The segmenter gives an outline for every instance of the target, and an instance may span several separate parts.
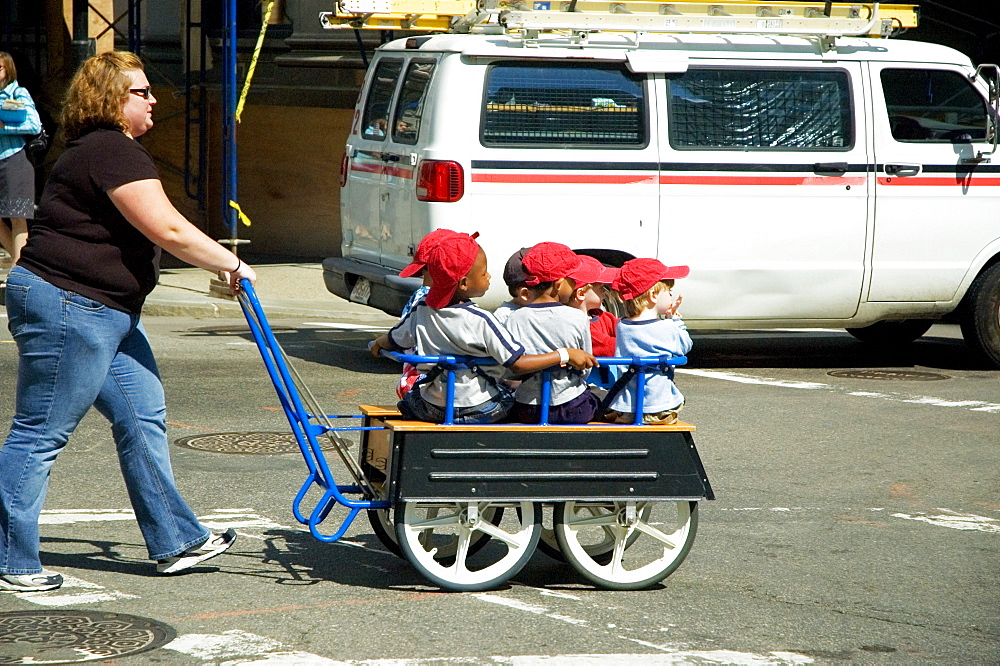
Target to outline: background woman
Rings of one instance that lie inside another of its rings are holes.
[[[110,420],[123,477],[149,553],[161,574],[178,573],[229,548],[236,532],[214,535],[201,525],[176,489],[169,460],[163,389],[149,343],[139,319],[144,299],[157,283],[160,248],[193,265],[225,274],[234,293],[241,278],[256,281],[255,271],[188,222],[166,198],[151,156],[135,139],[151,128],[155,100],[139,59],[129,52],[110,52],[87,59],[71,81],[62,113],[62,125],[68,144],[53,169],[20,261],[7,277],[8,324],[19,351],[16,411],[8,438],[0,453],[0,589],[23,591],[53,589],[62,584],[62,576],[40,567],[38,522],[53,461],[91,405]]]
[[[24,151],[25,141],[41,132],[41,124],[35,104],[29,92],[17,83],[17,72],[13,59],[9,53],[0,51],[0,104],[8,100],[22,103],[26,113],[25,119],[18,123],[6,123],[0,118],[0,219],[0,244],[11,256],[14,263],[18,261],[21,249],[25,243],[27,235],[27,219],[33,219],[35,201],[34,170]]]

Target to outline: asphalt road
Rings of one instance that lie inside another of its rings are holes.
[[[183,576],[158,578],[146,556],[117,467],[107,424],[95,412],[87,416],[54,467],[42,528],[43,562],[70,577],[62,590],[28,595],[0,594],[0,622],[8,612],[105,611],[149,618],[167,625],[166,646],[113,662],[120,664],[360,663],[567,664],[596,663],[1000,663],[1000,463],[1000,371],[975,366],[953,326],[937,326],[922,341],[893,351],[872,352],[840,331],[696,333],[691,362],[677,377],[689,401],[682,418],[697,425],[695,440],[718,499],[702,503],[698,535],[687,561],[660,586],[641,592],[596,591],[567,566],[538,553],[507,586],[485,593],[442,593],[405,562],[383,550],[362,514],[341,543],[320,543],[295,523],[289,503],[306,476],[300,455],[238,455],[171,447],[178,485],[206,524],[236,527],[241,537],[230,552]],[[171,441],[214,434],[288,431],[256,349],[239,319],[146,318],[167,391]],[[397,367],[365,355],[365,344],[378,330],[282,319],[276,335],[318,399],[332,413],[355,413],[358,402],[390,404]],[[0,437],[5,433],[12,409],[16,353],[4,326],[0,337]],[[82,660],[79,652],[55,650],[47,633],[34,653],[22,643],[5,642],[0,624],[0,656]],[[851,378],[830,372],[894,370]],[[899,371],[933,375],[900,379]]]

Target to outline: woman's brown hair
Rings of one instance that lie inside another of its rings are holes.
[[[0,62],[4,67],[4,75],[2,79],[0,79],[0,88],[4,88],[17,79],[17,74],[15,65],[12,56],[8,53],[4,51],[0,51]]]
[[[143,70],[142,62],[135,54],[125,51],[113,51],[93,56],[84,62],[73,77],[66,94],[61,116],[62,128],[67,140],[74,140],[90,130],[101,127],[127,132],[130,126],[124,112],[124,101],[128,98],[131,81],[127,71]]]

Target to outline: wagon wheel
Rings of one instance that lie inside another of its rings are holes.
[[[374,534],[386,549],[398,557],[406,558],[399,546],[396,536],[392,509],[368,509],[367,515]],[[435,558],[444,562],[455,557],[458,541],[457,537],[452,539],[450,543],[436,543],[437,552]],[[469,545],[469,555],[473,554],[484,548],[489,541],[489,535],[484,532],[478,532],[471,541]],[[484,518],[495,525],[499,525],[503,515],[503,506],[491,505],[484,511]],[[439,507],[428,507],[426,517],[435,517],[439,511]]]
[[[504,503],[478,502],[404,502],[396,509],[394,518],[398,544],[406,559],[431,582],[445,589],[455,591],[475,591],[493,588],[515,575],[533,555],[541,529],[541,506],[528,501]],[[498,520],[496,524],[487,519],[493,510],[516,506],[520,510],[505,512],[506,520]],[[473,559],[472,545],[481,539],[486,547]]]
[[[604,526],[603,530],[594,530],[589,537],[591,541],[582,546],[594,561],[601,565],[608,564],[611,560],[613,555],[615,540],[613,530],[608,526]],[[568,562],[562,551],[553,526],[555,508],[550,512],[545,510],[553,505],[545,504],[543,510],[542,528],[537,549],[558,562]],[[635,530],[626,539],[626,548],[632,545],[642,532]],[[588,506],[586,510],[597,516],[600,510],[597,506]],[[648,515],[648,506],[646,511]]]
[[[556,505],[554,517],[554,530],[562,552],[573,567],[584,577],[600,587],[613,590],[635,590],[650,587],[672,573],[684,560],[694,541],[698,519],[698,503],[693,501],[637,502],[633,501],[581,502],[569,501]],[[605,542],[609,535],[613,535],[611,557],[593,556],[588,548]]]

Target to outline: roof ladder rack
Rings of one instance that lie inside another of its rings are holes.
[[[887,37],[899,30],[917,26],[918,6],[907,4],[856,3],[823,1],[817,2],[718,0],[714,2],[627,0],[339,0],[335,12],[321,12],[320,20],[324,28],[361,28],[464,32],[508,32],[533,37],[542,32],[597,32],[798,35],[821,37],[831,46],[834,38],[847,35]]]

